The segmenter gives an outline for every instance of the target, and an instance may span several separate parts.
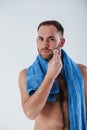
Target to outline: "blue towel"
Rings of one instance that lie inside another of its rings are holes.
[[[66,53],[64,50],[61,50],[62,54],[62,63],[63,61],[62,75],[66,82],[68,91],[68,106],[69,112],[70,126],[70,130],[87,130],[86,117],[86,109],[85,102],[84,87],[84,83],[82,75],[80,70],[78,66],[71,59]],[[35,61],[28,69],[26,75],[26,90],[30,96],[38,89],[44,78],[46,74],[48,65],[48,62],[45,60],[39,55],[38,55]],[[48,97],[48,101],[56,101],[56,94],[60,92],[57,84],[55,80],[52,87],[52,88]]]

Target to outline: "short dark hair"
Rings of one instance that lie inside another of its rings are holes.
[[[44,21],[40,23],[37,29],[38,32],[39,30],[39,28],[43,25],[54,25],[57,29],[59,31],[62,33],[62,37],[64,33],[64,28],[63,27],[58,21],[54,20],[47,20],[49,21]]]

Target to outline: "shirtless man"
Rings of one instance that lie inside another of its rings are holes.
[[[65,40],[63,36],[63,29],[59,22],[59,28],[56,27],[55,23],[56,21],[52,22],[54,23],[48,24],[50,23],[48,20],[48,23],[46,22],[41,23],[38,27],[38,31],[37,44],[38,51],[41,56],[48,61],[48,69],[44,79],[37,91],[31,96],[30,97],[26,91],[26,73],[27,69],[25,69],[20,72],[19,79],[19,84],[21,95],[21,99],[24,112],[29,119],[34,120],[35,118],[35,123],[34,130],[70,130],[70,124],[68,110],[68,95],[66,83],[61,75],[62,63],[61,56],[62,58],[61,52],[61,48],[64,46]],[[51,102],[47,101],[48,96],[52,87],[55,78],[60,90],[60,93],[56,95],[56,100],[55,102]],[[85,95],[86,103],[86,107],[87,105],[87,68],[84,66],[80,64],[78,64],[82,73],[84,80]]]

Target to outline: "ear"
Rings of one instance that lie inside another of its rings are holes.
[[[60,43],[60,47],[63,47],[65,43],[65,38],[62,38]]]

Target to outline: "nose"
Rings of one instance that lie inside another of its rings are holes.
[[[48,40],[45,40],[44,42],[44,46],[48,48],[49,47],[49,43]]]

